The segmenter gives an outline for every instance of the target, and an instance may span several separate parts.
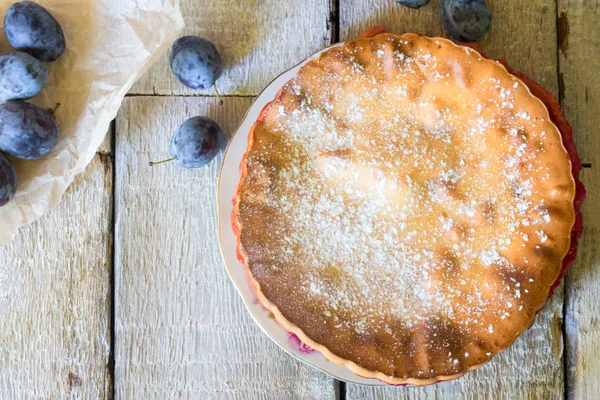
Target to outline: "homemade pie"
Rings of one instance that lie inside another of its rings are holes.
[[[304,343],[357,374],[392,384],[422,385],[452,379],[478,367],[509,346],[530,324],[564,271],[568,252],[580,233],[574,231],[577,211],[575,167],[548,110],[523,82],[496,61],[486,59],[476,51],[440,38],[430,38],[414,34],[379,34],[371,38],[356,39],[326,51],[305,65],[279,92],[275,100],[265,107],[252,129],[241,168],[242,176],[234,203],[234,228],[238,236],[238,254],[257,290],[259,300],[285,329],[297,335]]]

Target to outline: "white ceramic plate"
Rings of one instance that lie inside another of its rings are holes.
[[[232,229],[232,218],[233,205],[232,201],[235,195],[240,178],[240,163],[247,148],[249,131],[265,106],[274,99],[279,89],[293,77],[304,64],[330,47],[313,55],[299,64],[283,73],[273,80],[256,99],[250,107],[240,126],[231,139],[225,153],[219,179],[217,199],[219,228],[219,239],[222,255],[229,275],[241,296],[248,310],[256,322],[271,339],[282,348],[296,358],[336,378],[347,382],[368,385],[386,385],[378,380],[364,378],[356,375],[346,368],[329,361],[320,353],[303,344],[295,335],[291,334],[279,325],[274,319],[269,317],[269,313],[258,301],[253,287],[248,279],[245,268],[238,259],[236,253],[237,238]],[[342,45],[338,43],[332,47]]]

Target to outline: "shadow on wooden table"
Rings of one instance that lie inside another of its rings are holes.
[[[226,71],[232,70],[234,66],[247,62],[248,57],[251,61],[257,44],[265,38],[264,25],[256,18],[256,14],[249,11],[256,7],[257,0],[247,0],[234,7],[230,8],[226,14],[218,15],[215,22],[219,29],[209,29],[201,33],[202,36],[216,44],[222,56]],[[237,83],[236,91],[245,92],[250,90],[246,82],[249,80],[245,79]],[[186,29],[185,34],[201,34],[197,32],[187,32]],[[222,36],[224,36],[228,39],[224,41]]]

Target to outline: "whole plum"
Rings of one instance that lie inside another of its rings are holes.
[[[221,75],[223,70],[223,65],[220,53],[211,42],[197,36],[185,36],[176,40],[172,46],[169,57],[171,69],[175,76],[185,85],[194,89],[203,89],[211,87]]]
[[[27,53],[17,51],[0,56],[0,101],[21,100],[25,100],[38,95],[48,81],[48,73],[45,64],[41,61]]]
[[[199,116],[188,119],[184,122],[173,135],[170,146],[170,154],[172,158],[158,162],[151,162],[150,165],[154,165],[173,160],[176,164],[186,168],[198,168],[207,165],[218,154],[221,144],[223,134],[218,124],[213,120],[207,117]]]
[[[440,7],[440,16],[442,24],[451,36],[459,41],[468,42],[478,41],[488,32],[491,22],[491,12],[485,0],[442,0]]]
[[[11,45],[16,49],[26,52],[43,61],[55,61],[65,50],[65,38],[63,30],[57,20],[43,7],[31,1],[23,1],[15,3],[9,7],[4,17],[4,30]]]
[[[56,145],[59,135],[59,129],[55,119],[51,114],[33,104],[25,102],[14,102],[12,101],[0,104],[0,151],[21,159],[37,159],[45,155]]]

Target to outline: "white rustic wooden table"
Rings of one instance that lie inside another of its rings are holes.
[[[179,84],[171,74],[165,56],[129,93],[103,147],[81,177],[73,184],[60,205],[41,220],[20,231],[14,242],[0,250],[0,399],[393,399],[522,399],[600,399],[600,159],[600,4],[600,0],[487,0],[493,12],[493,27],[483,42],[490,57],[507,58],[514,67],[533,77],[558,96],[574,129],[577,148],[586,167],[581,174],[589,194],[584,209],[585,231],[576,264],[533,326],[512,347],[479,370],[453,382],[425,388],[373,388],[341,383],[296,361],[273,344],[252,321],[225,272],[218,249],[215,195],[220,158],[202,170],[186,170],[171,164],[149,169],[147,161],[166,157],[171,134],[186,117],[205,114],[217,120],[228,134],[232,133],[254,97],[273,77],[316,51],[337,41],[353,38],[370,25],[383,25],[395,33],[414,31],[429,35],[444,35],[438,16],[438,0],[419,10],[409,10],[389,0],[182,0],[182,11],[187,24],[185,33],[200,35],[216,43],[228,67],[218,86],[226,101],[220,107],[211,92],[197,93]]]

